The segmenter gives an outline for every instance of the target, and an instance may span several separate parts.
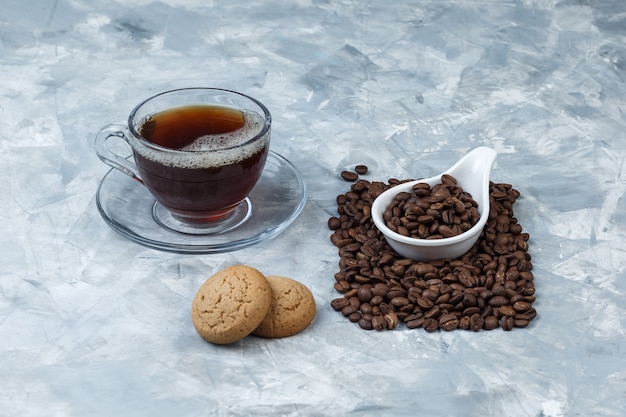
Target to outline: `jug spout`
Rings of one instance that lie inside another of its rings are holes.
[[[494,163],[498,154],[494,149],[482,146],[472,150],[468,153],[449,169],[444,173],[451,175],[463,184],[464,189],[471,192],[475,200],[487,207],[489,204],[489,177]]]
[[[490,173],[497,156],[497,152],[493,149],[488,147],[478,147],[471,151],[458,161],[444,173],[451,175],[466,184],[467,188],[475,190],[479,188],[484,189],[485,185],[488,194],[489,180]]]

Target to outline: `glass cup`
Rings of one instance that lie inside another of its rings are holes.
[[[261,176],[269,150],[271,123],[271,116],[267,108],[255,99],[237,92],[213,88],[189,88],[169,91],[150,97],[135,107],[129,116],[127,125],[115,124],[104,126],[95,137],[95,149],[98,156],[103,162],[121,171],[143,184],[156,200],[153,212],[156,221],[171,228],[177,228],[173,223],[180,222],[183,226],[215,228],[215,224],[231,217],[246,198]],[[132,151],[132,160],[116,153],[106,144],[113,139],[121,139],[127,143]]]

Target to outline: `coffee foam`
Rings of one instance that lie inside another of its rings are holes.
[[[191,169],[204,169],[233,164],[241,161],[261,151],[268,141],[269,131],[261,138],[247,144],[249,140],[260,132],[264,125],[264,119],[259,113],[248,110],[243,110],[244,120],[244,126],[236,131],[220,134],[203,136],[179,150],[187,152],[183,155],[179,152],[167,152],[159,151],[143,145],[138,145],[135,150],[145,158],[166,166]]]

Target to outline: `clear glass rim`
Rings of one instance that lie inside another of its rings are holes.
[[[170,148],[158,145],[148,140],[141,136],[135,127],[137,121],[136,117],[141,108],[150,102],[158,98],[168,95],[189,92],[217,92],[229,94],[248,100],[258,106],[263,112],[264,123],[262,129],[254,136],[245,142],[231,147],[222,148],[219,150],[226,150],[239,148],[243,147],[260,139],[267,135],[271,127],[271,114],[265,105],[258,100],[245,94],[231,90],[218,88],[206,87],[192,87],[169,90],[156,94],[144,100],[134,107],[128,118],[128,128],[132,137],[137,140],[143,145],[157,151],[169,153],[192,154],[199,154],[207,152],[216,152],[214,151],[183,150]]]

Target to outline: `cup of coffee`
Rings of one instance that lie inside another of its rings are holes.
[[[267,108],[256,99],[234,91],[212,88],[188,88],[164,92],[148,98],[135,107],[129,116],[127,125],[115,124],[104,126],[95,137],[95,151],[102,161],[126,174],[143,184],[161,206],[176,220],[186,225],[197,226],[210,225],[229,217],[246,198],[261,176],[269,150],[271,123],[271,116]],[[132,151],[132,160],[115,153],[108,145],[110,140],[121,139],[127,143]]]

